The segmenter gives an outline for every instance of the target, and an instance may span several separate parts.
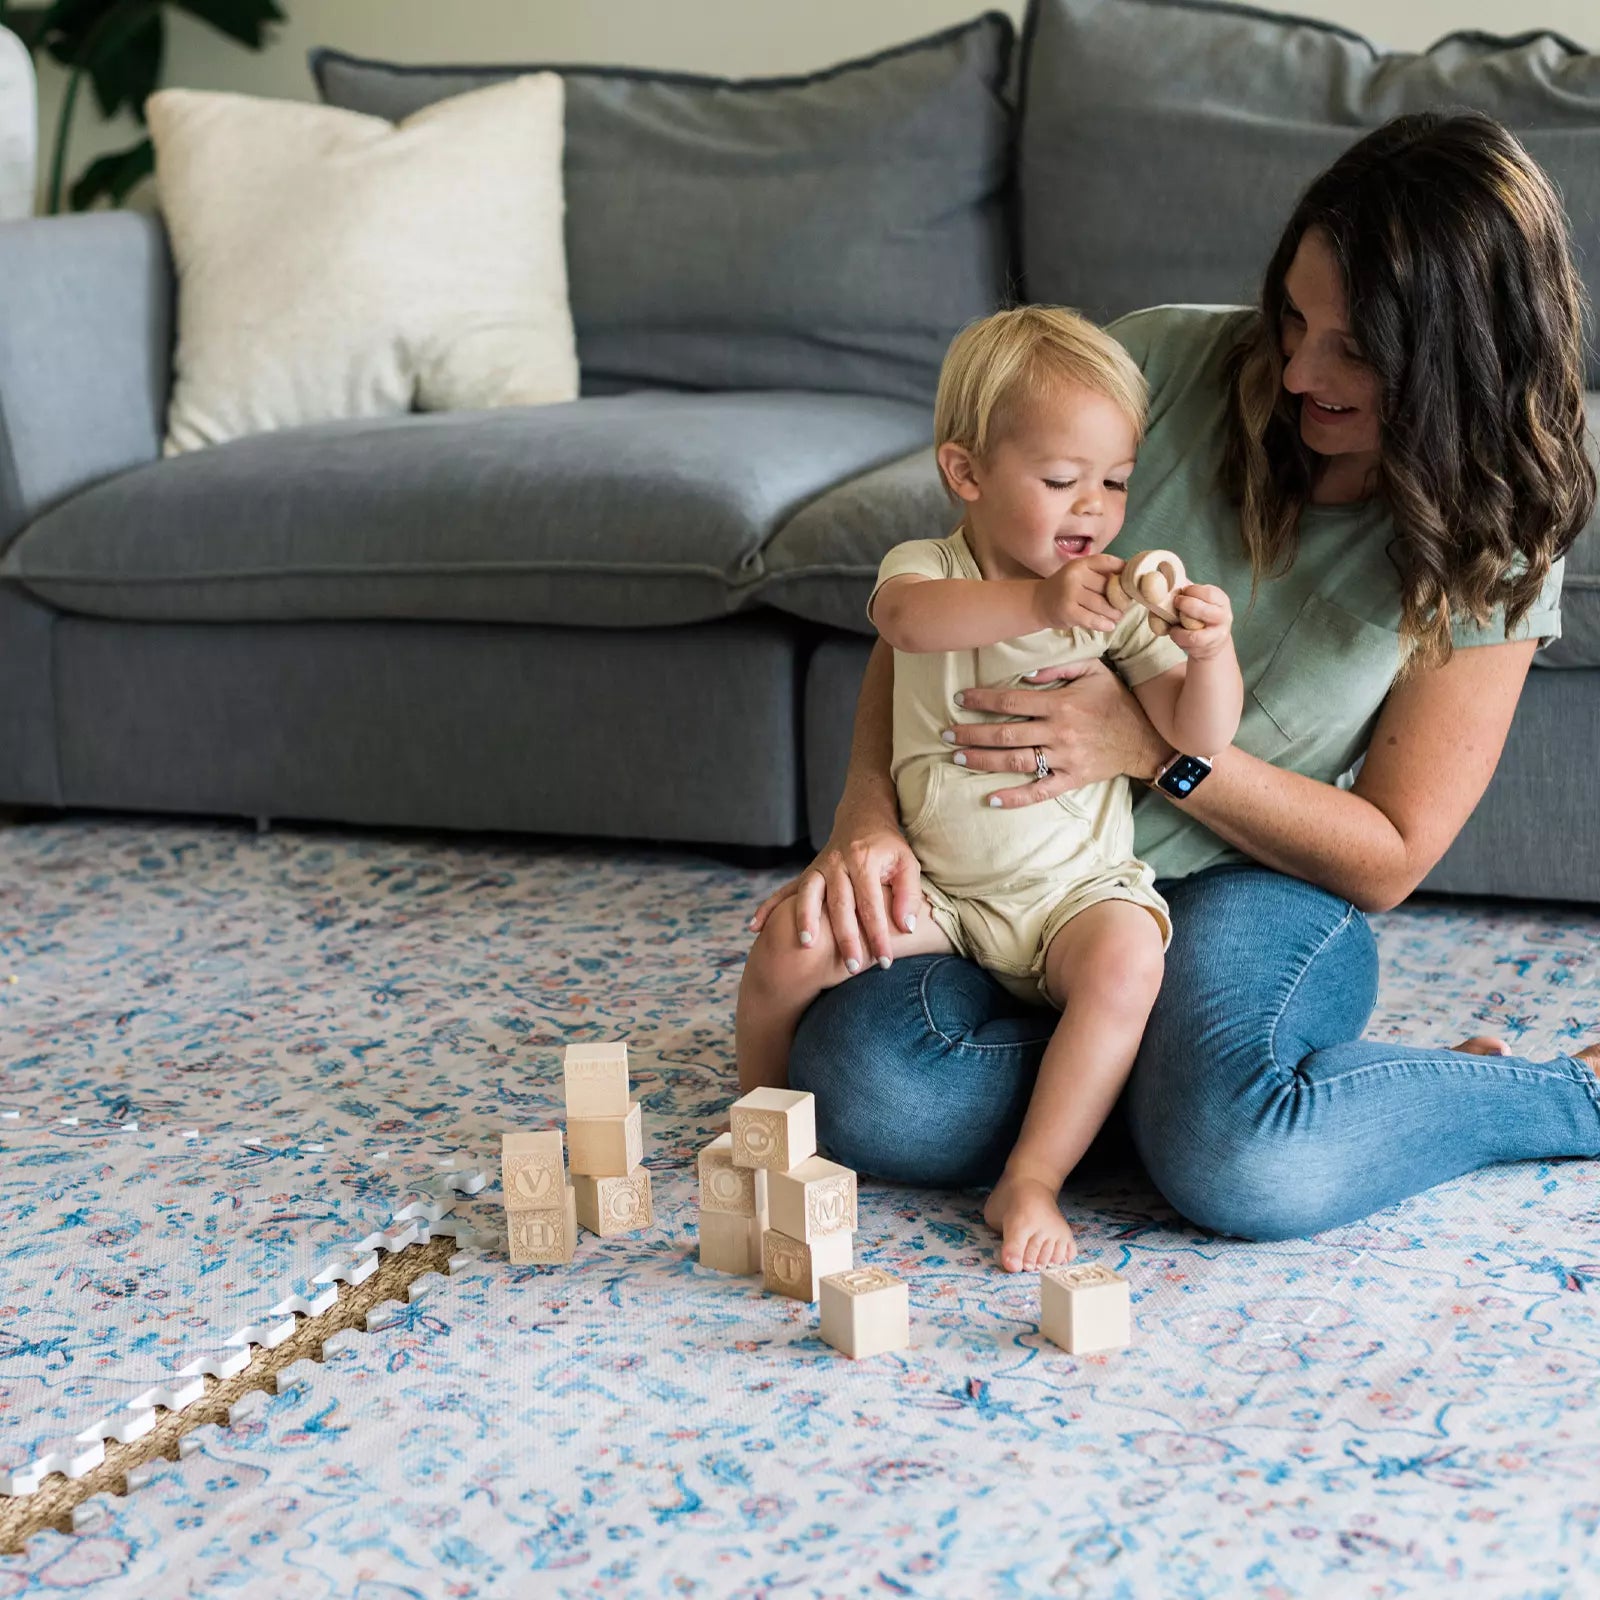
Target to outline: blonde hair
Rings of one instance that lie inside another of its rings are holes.
[[[968,324],[953,339],[944,357],[935,400],[935,449],[951,441],[980,458],[1009,433],[1027,410],[1048,400],[1064,384],[1075,384],[1106,397],[1122,410],[1142,440],[1148,401],[1147,384],[1138,365],[1115,338],[1067,307],[1026,305],[997,312]]]

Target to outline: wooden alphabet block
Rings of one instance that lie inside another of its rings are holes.
[[[733,1103],[730,1116],[734,1165],[784,1172],[816,1153],[815,1097],[808,1092],[759,1087]]]
[[[641,1163],[643,1155],[642,1116],[639,1102],[633,1102],[626,1116],[569,1117],[566,1125],[569,1167],[574,1175],[597,1176],[625,1176]]]
[[[909,1347],[909,1300],[907,1284],[880,1268],[863,1267],[824,1276],[820,1282],[820,1337],[849,1358],[858,1359]]]
[[[854,1231],[857,1225],[857,1180],[854,1171],[816,1155],[783,1172],[775,1171],[767,1174],[770,1225],[781,1233],[807,1242],[841,1231]]]
[[[510,1260],[517,1265],[570,1263],[573,1258],[577,1231],[574,1188],[565,1186],[563,1203],[556,1207],[524,1210],[511,1209],[506,1212]]]
[[[698,1171],[700,1187],[700,1208],[702,1213],[719,1212],[755,1218],[768,1207],[768,1174],[764,1169],[734,1166],[731,1132],[724,1132],[699,1152]]]
[[[508,1132],[502,1135],[502,1183],[503,1203],[508,1210],[548,1210],[561,1208],[566,1181],[563,1160],[562,1132],[558,1129]]]
[[[1131,1307],[1128,1281],[1101,1264],[1084,1264],[1046,1269],[1041,1275],[1041,1332],[1068,1353],[1083,1354],[1127,1346],[1131,1338]]]
[[[564,1084],[568,1119],[628,1115],[631,1106],[626,1042],[615,1042],[567,1046],[564,1057]]]
[[[650,1173],[641,1168],[624,1176],[575,1176],[574,1183],[578,1221],[583,1227],[596,1234],[605,1237],[634,1232],[653,1225],[653,1208]]]
[[[714,1270],[741,1276],[757,1274],[762,1271],[761,1225],[758,1218],[730,1212],[701,1210],[699,1221],[699,1260],[701,1265]]]
[[[818,1299],[820,1278],[848,1270],[853,1263],[853,1234],[849,1232],[830,1234],[809,1242],[791,1237],[768,1227],[761,1239],[764,1286],[767,1291],[810,1302]]]

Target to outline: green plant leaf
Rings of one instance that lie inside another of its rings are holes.
[[[59,64],[69,68],[80,62],[86,42],[106,17],[127,4],[129,0],[55,0],[32,31],[34,44],[44,47]]]
[[[132,0],[116,15],[108,19],[104,31],[87,43],[85,64],[101,114],[109,118],[125,106],[142,118],[143,104],[159,84],[165,49],[165,24],[159,5],[146,0]]]
[[[91,164],[70,189],[70,204],[74,211],[86,211],[99,199],[106,198],[112,206],[119,206],[137,184],[152,173],[154,168],[154,151],[152,141],[146,139],[124,151],[100,157]]]
[[[170,0],[175,8],[188,13],[249,48],[260,50],[265,42],[267,27],[285,20],[285,14],[275,0]]]

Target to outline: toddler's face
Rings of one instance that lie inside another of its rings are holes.
[[[1053,401],[1032,407],[971,469],[976,496],[967,500],[967,520],[998,563],[1024,569],[1012,575],[1050,576],[1068,560],[1102,552],[1120,532],[1125,514],[1128,480],[1134,465],[1137,441],[1133,423],[1113,401],[1096,392],[1073,385],[1059,391]]]

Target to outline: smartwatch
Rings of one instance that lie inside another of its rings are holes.
[[[1157,772],[1151,782],[1151,786],[1160,789],[1174,799],[1180,801],[1187,799],[1193,791],[1212,771],[1212,762],[1205,758],[1176,752]]]

